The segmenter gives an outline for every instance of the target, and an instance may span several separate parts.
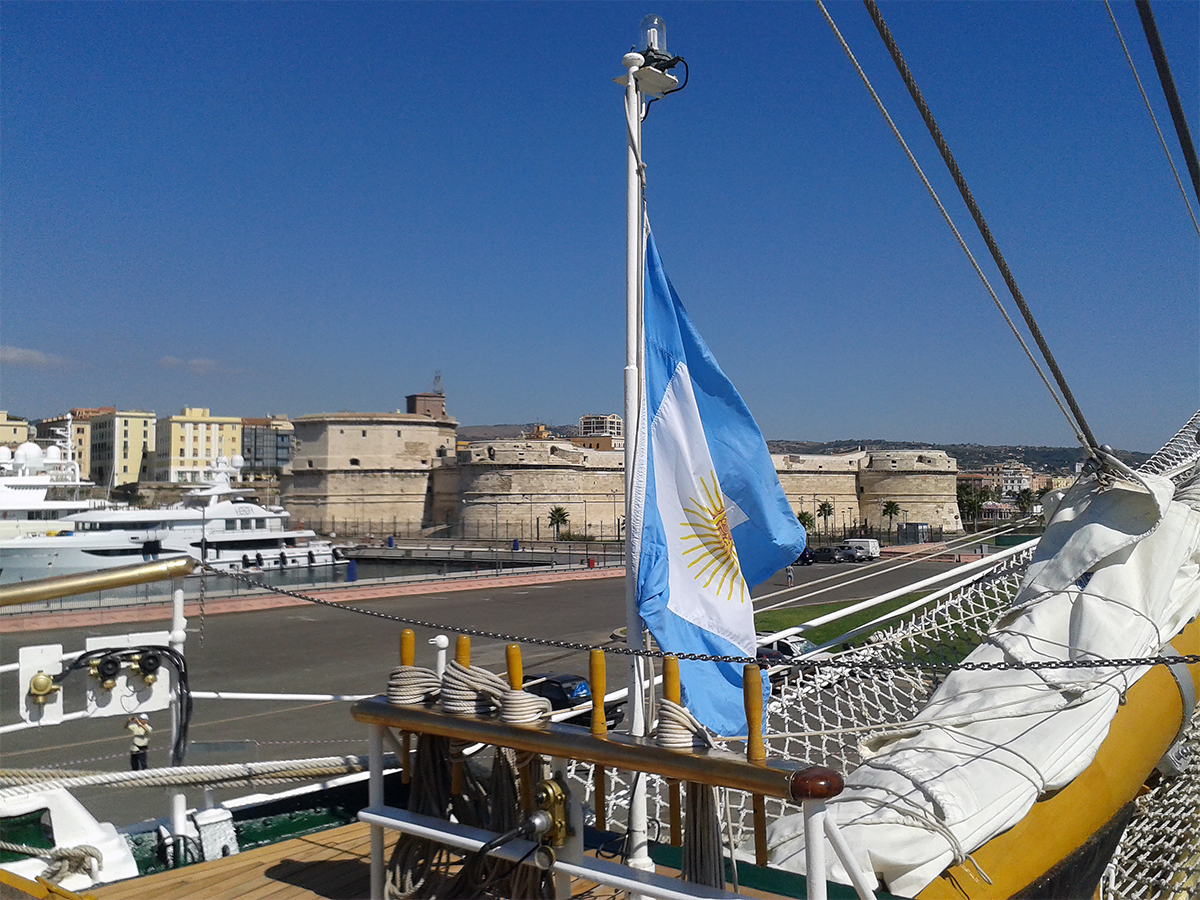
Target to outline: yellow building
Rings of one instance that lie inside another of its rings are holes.
[[[135,410],[110,410],[90,418],[90,479],[98,485],[117,485],[139,481],[144,465],[152,456],[155,446],[155,413]]]
[[[209,469],[218,457],[230,458],[242,452],[242,417],[228,417],[212,416],[209,408],[184,408],[181,413],[158,421],[153,470],[148,480],[163,482],[199,482],[211,480]]]
[[[28,422],[22,419],[9,417],[7,411],[0,410],[0,444],[7,445],[14,448],[30,439],[30,430]]]
[[[69,429],[71,447],[74,459],[79,465],[81,478],[88,481],[91,477],[91,420],[105,413],[116,413],[115,406],[92,408],[71,408],[67,414],[47,418],[37,421],[38,443],[47,446],[60,442],[60,437],[56,431]]]

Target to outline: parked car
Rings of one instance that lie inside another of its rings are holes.
[[[806,656],[816,650],[816,645],[802,636],[794,635],[770,641],[759,646],[759,652],[767,650],[781,657],[781,663],[789,666],[788,674],[810,675],[816,668],[814,663],[832,658],[833,654],[825,651]],[[761,641],[767,634],[761,633],[756,638]]]
[[[814,558],[816,562],[840,563],[847,560],[853,560],[853,553],[848,553],[843,547],[822,547],[814,550]]]
[[[806,653],[816,649],[816,645],[807,639],[799,635],[793,635],[788,637],[783,637],[762,645],[783,655],[789,659],[795,659]],[[756,636],[761,639],[767,635],[760,634]]]
[[[756,653],[756,657],[759,667],[767,673],[770,681],[773,686],[785,680],[790,676],[795,674],[795,667],[791,665],[791,659],[779,651],[767,646],[758,646]]]
[[[863,562],[869,561],[871,557],[868,550],[862,546],[849,544],[844,544],[837,548],[842,552],[846,559],[850,561]]]
[[[812,565],[815,561],[814,552],[807,545],[795,562],[795,565],[807,566]]]
[[[864,550],[868,560],[878,559],[881,555],[880,545],[878,539],[860,538],[852,538],[844,541],[844,546],[858,547]]]
[[[543,674],[526,675],[524,690],[549,700],[554,711],[566,709],[586,703],[590,705],[562,721],[572,725],[590,726],[591,716],[590,702],[591,698],[590,687],[586,678],[577,675],[563,674]],[[617,700],[605,704],[605,716],[608,727],[613,728],[623,720],[625,700]]]

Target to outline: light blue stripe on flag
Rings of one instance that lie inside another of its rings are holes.
[[[753,613],[749,590],[798,557],[806,537],[784,495],[764,441],[753,417],[693,326],[663,270],[652,235],[647,239],[644,308],[643,428],[636,457],[631,525],[639,613],[665,652],[728,656],[755,656]],[[742,665],[682,660],[680,668],[686,705],[705,726],[724,736],[746,733],[741,683]]]

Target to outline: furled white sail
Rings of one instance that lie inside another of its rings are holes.
[[[1090,763],[1104,737],[1124,691],[1147,670],[1086,667],[1055,669],[957,670],[949,676],[906,730],[866,743],[863,765],[847,776],[847,789],[830,807],[862,868],[879,873],[892,892],[912,896],[944,869],[1021,819],[1042,793],[1064,787]],[[1164,477],[1131,474],[1128,480],[1083,479],[1059,501],[1013,605],[967,659],[972,662],[1012,663],[1154,656],[1200,609],[1200,505],[1185,486],[1176,496],[1175,485]],[[797,815],[777,820],[768,836],[773,866],[804,871],[802,823]],[[850,883],[837,861],[830,858],[829,879]]]

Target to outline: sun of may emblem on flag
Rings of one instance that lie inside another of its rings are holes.
[[[686,530],[679,539],[693,544],[682,553],[688,561],[688,569],[701,566],[692,576],[698,581],[708,575],[702,586],[706,589],[719,577],[715,592],[727,601],[734,599],[735,592],[740,602],[745,602],[746,591],[741,589],[742,577],[726,509],[715,474],[711,472],[711,485],[701,477],[701,487],[705,496],[703,502],[694,497],[688,497],[688,506],[683,507],[688,520],[679,524]]]

